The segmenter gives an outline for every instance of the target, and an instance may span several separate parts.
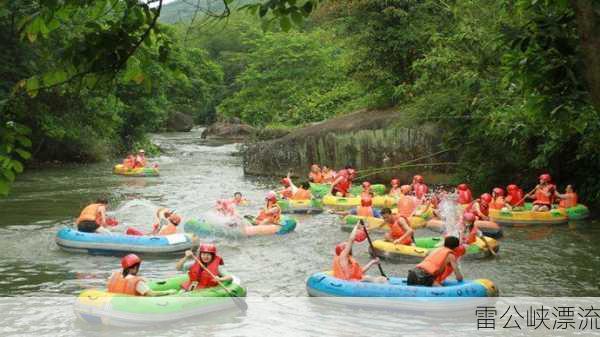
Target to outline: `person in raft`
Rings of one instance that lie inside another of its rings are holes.
[[[159,208],[156,213],[155,218],[155,223],[153,224],[153,228],[152,235],[168,235],[177,233],[177,227],[181,222],[181,217],[170,210],[166,208]]]
[[[355,177],[355,170],[348,164],[346,167],[338,172],[335,179],[332,184],[330,192],[331,195],[345,197],[349,195],[349,192],[352,185],[352,181]]]
[[[468,245],[475,243],[477,241],[477,237],[481,237],[482,233],[474,222],[478,219],[474,213],[467,211],[463,213],[462,218],[463,232],[462,230],[461,241],[462,243]]]
[[[509,184],[507,187],[507,195],[505,199],[505,207],[509,208],[509,209],[513,207],[522,207],[524,204],[525,195],[522,189],[520,188],[515,184]]]
[[[311,165],[311,166],[308,178],[310,182],[318,184],[322,184],[324,180],[324,178],[321,169],[317,164],[316,164]]]
[[[107,284],[108,292],[136,296],[160,296],[171,295],[177,293],[177,290],[173,289],[162,291],[154,291],[149,288],[144,279],[137,275],[142,261],[136,254],[129,254],[121,259],[122,272],[114,272],[109,279]]]
[[[404,216],[394,216],[389,208],[384,208],[380,211],[384,220],[384,225],[388,225],[390,231],[385,234],[384,239],[395,244],[410,245],[414,244],[413,238],[414,230],[410,227],[409,222]]]
[[[145,152],[143,149],[140,149],[135,157],[134,164],[133,168],[142,168],[146,167],[147,161],[146,163]]]
[[[399,179],[393,178],[390,182],[391,187],[389,192],[388,195],[394,197],[398,197],[402,194],[400,188],[400,183]]]
[[[419,175],[415,175],[413,178],[412,185],[412,189],[414,192],[417,199],[422,200],[429,191],[428,186],[424,183],[424,179],[423,176]]]
[[[292,197],[296,192],[298,189],[291,180],[290,173],[288,173],[287,177],[284,178],[279,182],[283,185],[284,189],[277,192],[277,194],[281,196],[283,198],[288,199]]]
[[[407,285],[412,286],[440,286],[453,271],[458,281],[463,281],[463,276],[457,262],[457,250],[460,246],[459,238],[452,236],[447,236],[444,241],[444,246],[436,249],[429,253],[422,262],[408,272],[407,281]]]
[[[300,184],[296,191],[289,199],[294,200],[311,200],[313,196],[310,190],[310,183],[306,181]]]
[[[531,192],[525,196],[534,199],[533,204],[532,211],[536,211],[541,212],[546,211],[550,211],[553,201],[555,194],[556,188],[551,182],[551,176],[548,174],[543,174],[539,176],[539,183],[532,192]],[[533,196],[531,195],[533,192]]]
[[[233,199],[231,199],[231,202],[236,206],[243,206],[249,204],[249,200],[243,197],[242,193],[240,192],[235,192],[233,195]]]
[[[489,193],[484,193],[477,199],[466,208],[465,211],[473,213],[479,220],[489,220],[489,211],[490,205],[493,199]]]
[[[492,191],[492,197],[493,199],[489,206],[492,209],[499,209],[497,210],[503,209],[506,205],[505,199],[504,196],[505,194],[503,189],[499,187],[495,187]]]
[[[322,176],[322,183],[325,184],[332,184],[335,179],[335,177],[336,173],[332,170],[326,166],[323,166],[321,170]]]
[[[124,168],[128,170],[133,168],[135,163],[135,157],[131,154],[130,154],[123,160],[122,164]]]
[[[265,207],[261,210],[257,216],[254,221],[256,225],[269,225],[273,224],[276,225],[280,225],[281,209],[277,203],[276,193],[272,191],[267,193],[265,199],[266,203]]]
[[[219,267],[224,264],[223,259],[217,255],[217,247],[213,244],[204,243],[199,245],[198,252],[198,258],[202,265],[195,259],[191,250],[186,251],[184,257],[177,262],[176,267],[177,270],[182,270],[187,267],[188,275],[188,280],[180,286],[186,291],[191,291],[198,289],[213,287],[218,285],[218,282],[224,282],[232,279],[230,275],[225,276],[220,272]],[[195,261],[189,267],[187,262],[192,259]]]
[[[109,234],[110,230],[106,228],[107,224],[106,209],[108,203],[107,199],[103,198],[98,198],[96,202],[89,205],[84,208],[81,212],[76,222],[77,228],[80,232],[93,233],[102,233]]]
[[[575,193],[573,186],[569,184],[565,188],[565,193],[561,194],[556,191],[555,192],[555,198],[560,199],[559,206],[561,208],[568,208],[576,206],[578,203],[578,197],[577,193]]]
[[[378,258],[373,259],[370,261],[363,267],[352,257],[352,247],[354,242],[357,237],[358,229],[363,225],[357,224],[351,232],[347,241],[337,244],[335,248],[335,255],[333,261],[332,272],[332,276],[339,279],[348,281],[386,283],[387,279],[383,276],[375,277],[364,274],[373,266],[380,263]],[[364,233],[364,229],[361,229],[361,233]]]

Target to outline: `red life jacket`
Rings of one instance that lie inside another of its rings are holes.
[[[189,280],[182,284],[182,289],[188,290],[192,283],[192,282],[196,281],[198,283],[197,288],[205,288],[217,286],[218,282],[197,263],[199,262],[195,262],[189,269],[188,274]],[[212,261],[205,267],[214,275],[218,277],[219,275],[219,266],[224,264],[222,258],[216,255],[215,255]]]
[[[349,178],[349,174],[347,170],[343,169],[344,170],[339,171],[337,176],[342,178],[342,180],[335,185],[334,189],[342,193],[344,196],[348,194],[349,190],[351,187],[351,182]]]
[[[508,192],[508,197],[507,195],[506,202],[508,203],[512,206],[514,207],[523,206],[524,204],[524,193],[522,189],[518,188],[519,189],[513,190]]]

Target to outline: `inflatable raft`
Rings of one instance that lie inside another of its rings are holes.
[[[345,209],[354,207],[359,206],[361,201],[360,197],[344,197],[334,196],[329,194],[323,197],[323,204],[331,207],[341,209]],[[395,206],[396,202],[395,198],[387,196],[375,196],[372,200],[374,207],[386,207],[390,208]]]
[[[392,260],[403,260],[420,261],[432,250],[443,245],[443,237],[420,237],[415,239],[415,246],[396,244],[382,240],[377,240],[373,241],[373,254],[381,258]],[[466,253],[464,257],[486,257],[491,255],[486,245],[486,241],[488,246],[496,252],[499,250],[499,244],[495,239],[486,237],[484,242],[481,238],[477,238],[477,241],[466,248]]]
[[[128,235],[120,233],[102,234],[81,232],[73,228],[65,227],[58,231],[56,238],[56,242],[59,247],[67,251],[74,252],[94,254],[122,255],[130,253],[149,254],[180,253],[192,248],[192,241],[189,235],[181,233],[163,236],[140,236]]]
[[[358,222],[362,219],[367,225],[368,230],[387,230],[389,229],[382,218],[369,217],[365,217],[353,215],[348,215],[343,218],[341,222],[341,230],[350,232]],[[409,218],[409,222],[410,226],[414,229],[423,228],[427,222],[421,217],[414,216]]]
[[[168,296],[154,297],[131,296],[127,295],[110,293],[106,291],[94,289],[84,290],[77,299],[74,308],[75,314],[82,320],[90,324],[101,324],[122,327],[137,327],[164,324],[190,318],[198,319],[207,314],[229,310],[237,310],[236,305],[223,288],[217,286]],[[172,289],[180,289],[182,283],[188,280],[187,274],[160,281],[148,282],[149,287],[153,290],[160,291]],[[223,283],[232,295],[238,297],[246,297],[246,289],[241,286],[239,279],[234,276],[232,281]]]
[[[331,190],[331,184],[322,184],[310,183],[310,190],[314,197],[318,198],[322,198],[328,194]],[[371,189],[376,196],[384,196],[386,191],[385,185],[381,184],[371,184]],[[356,186],[353,186],[350,190],[350,194],[355,195],[359,195],[363,188],[359,185]]]
[[[582,204],[576,204],[578,205],[568,208],[565,209],[569,220],[582,220],[587,218],[590,214],[588,207]]]
[[[549,211],[541,212],[537,212],[529,210],[507,210],[489,209],[489,216],[492,221],[505,226],[524,225],[534,225],[539,224],[554,225],[568,223],[568,218],[567,213],[565,209],[553,209]]]
[[[474,223],[480,230],[484,235],[496,239],[503,237],[503,231],[501,226],[493,221],[488,221],[478,220]],[[438,219],[432,219],[427,221],[426,228],[437,232],[442,233],[445,229],[442,221]]]
[[[113,173],[126,176],[141,177],[148,177],[159,176],[159,168],[149,167],[130,169],[125,168],[122,164],[118,164],[114,166]]]
[[[322,272],[311,275],[307,280],[306,285],[309,296],[324,297],[424,297],[432,298],[449,297],[494,297],[498,296],[498,290],[492,281],[486,279],[466,280],[460,282],[453,280],[446,280],[441,287],[409,286],[406,283],[406,278],[392,277],[389,278],[389,283],[372,283],[349,281],[333,278],[329,272]]]
[[[286,214],[295,213],[323,213],[323,205],[321,201],[317,199],[310,199],[308,200],[281,200],[277,202],[281,209],[282,213]]]
[[[253,225],[244,219],[242,225],[222,226],[213,225],[202,219],[194,220],[188,220],[184,225],[184,231],[188,233],[193,233],[199,236],[232,237],[254,236],[263,235],[284,235],[294,231],[296,227],[297,223],[296,219],[282,215],[281,220],[281,225]]]

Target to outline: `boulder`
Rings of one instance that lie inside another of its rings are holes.
[[[179,112],[175,112],[170,114],[167,123],[167,131],[188,132],[193,128],[194,124],[193,117],[189,115]]]
[[[201,138],[204,139],[222,139],[237,140],[241,140],[245,139],[250,136],[256,132],[255,128],[246,124],[239,123],[221,122],[216,122],[205,129],[202,133]]]

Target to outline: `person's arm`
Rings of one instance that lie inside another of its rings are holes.
[[[163,291],[155,291],[149,288],[145,281],[144,280],[140,280],[137,284],[136,286],[136,290],[139,294],[143,296],[154,297],[171,295],[177,293],[178,291],[174,289],[171,289]]]
[[[455,276],[457,281],[461,281],[463,280],[463,276],[460,270],[460,268],[454,255],[450,254],[449,254],[447,258],[447,259],[454,271]]]
[[[186,262],[192,257],[193,253],[191,250],[186,250],[185,253],[184,257],[181,258],[176,264],[176,270],[180,271],[183,270],[183,267]]]
[[[104,226],[102,227],[106,226],[106,206],[100,206],[99,208],[98,206],[98,211],[100,220],[100,224],[98,225]]]
[[[362,268],[364,274],[365,273],[372,267],[372,266],[380,263],[380,259],[379,258],[375,258],[370,261]]]
[[[340,266],[344,269],[346,270],[348,267],[349,257],[356,234],[359,224],[357,224],[353,229],[346,242],[344,249],[340,252],[339,257]]]
[[[394,244],[397,244],[402,242],[407,238],[413,235],[414,231],[410,226],[408,226],[404,220],[403,218],[402,220],[398,221],[398,222],[405,232],[401,237],[393,241]]]
[[[332,194],[333,196],[333,190],[334,190],[336,185],[341,182],[341,180],[344,178],[340,176],[335,179],[334,180],[331,185],[331,190],[330,188],[329,194]]]

